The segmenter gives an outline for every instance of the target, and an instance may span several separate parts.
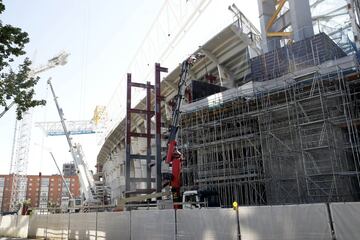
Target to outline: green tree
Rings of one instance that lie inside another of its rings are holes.
[[[35,92],[34,87],[39,80],[39,77],[32,76],[30,68],[31,62],[27,57],[18,67],[17,71],[13,70],[11,64],[17,56],[19,57],[25,54],[24,47],[30,41],[27,33],[22,31],[21,29],[7,24],[5,26],[0,19],[0,107],[4,108],[0,110],[0,119],[4,114],[12,105],[16,104],[16,112],[18,120],[22,119],[22,115],[30,108],[41,105],[45,105],[45,100],[35,100],[34,97]],[[0,1],[0,15],[5,9],[5,7],[1,0]]]

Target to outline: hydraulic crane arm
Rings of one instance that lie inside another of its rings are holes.
[[[63,112],[59,105],[50,79],[48,81],[57,109],[60,119],[70,150],[73,159],[76,167],[80,182],[82,191],[85,197],[86,203],[96,203],[95,190],[95,183],[93,177],[86,164],[84,158],[80,144],[73,144],[68,130],[66,126]]]
[[[203,57],[203,55],[194,55],[185,60],[181,65],[180,76],[177,95],[175,97],[176,104],[175,105],[172,116],[172,123],[169,130],[168,146],[166,158],[166,163],[172,166],[172,175],[170,183],[173,195],[173,201],[178,203],[181,199],[180,197],[181,177],[180,179],[181,168],[182,154],[178,151],[176,147],[177,143],[177,135],[179,127],[180,115],[180,110],[182,103],[184,99],[186,84],[188,78],[190,67],[199,59]],[[174,205],[176,208],[180,205]]]
[[[178,130],[179,121],[180,115],[180,110],[184,97],[186,85],[186,81],[188,76],[188,72],[190,68],[190,64],[188,60],[185,60],[181,65],[180,79],[178,85],[178,91],[176,97],[175,96],[176,103],[172,116],[172,123],[169,130],[168,145],[168,149],[167,153],[166,162],[167,163],[169,164],[172,160],[172,156],[176,146],[176,141]]]
[[[184,61],[181,65],[180,73],[180,77],[178,85],[178,91],[176,96],[175,97],[176,104],[175,105],[172,116],[172,123],[169,130],[168,144],[168,148],[166,160],[166,163],[170,163],[172,154],[174,151],[176,145],[176,141],[178,130],[180,118],[180,109],[184,99],[185,91],[190,68],[195,62],[203,57],[203,55],[198,54],[190,57]]]

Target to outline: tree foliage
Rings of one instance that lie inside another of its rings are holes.
[[[0,109],[0,112],[7,111],[11,103],[15,103],[16,109],[17,119],[22,119],[22,115],[30,108],[40,105],[45,105],[45,100],[34,100],[34,87],[40,78],[32,76],[30,67],[31,61],[27,58],[25,58],[24,62],[18,66],[17,71],[13,70],[12,65],[16,57],[19,57],[25,54],[24,47],[30,41],[27,33],[22,31],[21,29],[10,25],[4,25],[0,20],[0,106],[4,109]],[[0,15],[5,9],[5,7],[1,0],[0,1]]]

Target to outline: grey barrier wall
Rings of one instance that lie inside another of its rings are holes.
[[[231,240],[277,240],[281,239],[292,240],[326,240],[351,240],[360,239],[360,203],[331,203],[328,209],[327,204],[288,205],[280,206],[240,207],[237,212],[232,209],[223,209],[163,210],[139,210],[128,212],[110,212],[67,214],[51,214],[27,216],[5,216],[0,218],[0,236],[24,237],[52,239],[123,239],[127,240],[148,239],[167,239],[188,240],[192,239],[207,240]]]
[[[97,231],[97,213],[93,212],[89,213],[83,213],[71,214],[70,217],[69,235],[69,239],[96,239]]]
[[[0,236],[15,237],[26,238],[28,234],[29,216],[22,216],[12,215],[10,216],[1,216],[0,219]]]
[[[327,240],[331,239],[331,232],[326,204],[312,204],[310,205],[294,205],[272,206],[250,207],[241,207],[239,210],[239,215],[241,239],[262,240],[276,240],[280,239],[303,240]]]
[[[354,203],[334,203],[330,204],[330,206],[336,239],[347,240],[351,240],[360,239],[360,202],[356,202]]]
[[[205,239],[209,240],[222,239],[237,239],[238,234],[237,227],[236,211],[232,209],[196,209],[192,210],[190,209],[186,210],[177,210],[176,214],[177,218],[177,239],[182,240]]]
[[[28,237],[32,238],[41,237],[45,237],[46,230],[48,225],[47,223],[48,217],[48,215],[32,215],[30,218],[28,230]],[[58,218],[60,219],[61,217],[59,216]],[[67,231],[67,228],[66,229]]]
[[[151,240],[156,239],[158,240],[175,239],[175,211],[172,209],[168,209],[164,210],[139,210],[131,212],[131,239]]]
[[[54,239],[66,239],[68,236],[68,230],[69,218],[68,214],[47,214],[46,217],[46,225],[44,233],[45,237],[45,238]]]
[[[124,212],[120,213],[114,212],[109,213],[101,212],[103,213],[98,213],[97,218],[97,239],[126,239],[126,240],[130,239],[130,212]]]

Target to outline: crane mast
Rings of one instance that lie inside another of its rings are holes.
[[[10,201],[10,209],[14,211],[16,210],[18,204],[25,200],[26,196],[27,173],[28,157],[29,147],[31,138],[32,120],[32,111],[31,110],[24,112],[22,121],[16,120],[14,134],[14,138],[11,157],[10,168],[10,174],[13,174],[12,179],[12,185]],[[34,68],[29,72],[29,77],[33,77],[40,73],[56,67],[60,65],[65,65],[67,62],[67,58],[69,54],[65,52],[61,52],[61,53],[48,60],[47,64]],[[15,101],[12,101],[4,111],[0,113],[0,118],[13,106],[15,105]]]
[[[84,155],[80,144],[73,144],[68,130],[65,121],[63,111],[60,107],[52,85],[50,78],[48,81],[54,100],[60,119],[62,127],[64,131],[70,151],[76,167],[81,186],[81,189],[85,199],[85,203],[89,204],[97,202],[95,195],[96,194],[95,189],[95,184],[94,179],[84,160]]]

